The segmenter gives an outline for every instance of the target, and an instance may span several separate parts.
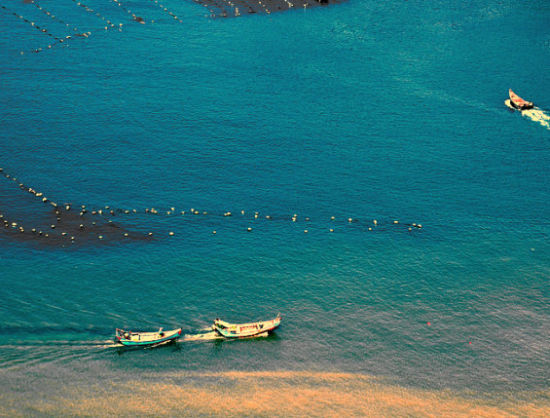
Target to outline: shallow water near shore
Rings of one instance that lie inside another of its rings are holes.
[[[432,391],[392,386],[366,375],[347,373],[285,371],[192,373],[188,372],[162,373],[153,372],[145,376],[116,376],[110,373],[102,373],[102,384],[91,384],[74,375],[67,375],[66,368],[62,373],[72,381],[71,386],[61,383],[47,387],[47,396],[32,403],[21,402],[25,396],[37,390],[32,384],[27,386],[14,397],[9,397],[4,409],[12,414],[83,415],[171,415],[175,414],[240,416],[244,415],[263,416],[305,416],[376,415],[380,416],[397,415],[417,416],[421,415],[470,416],[544,416],[550,406],[547,393],[515,393],[513,398],[477,398],[470,393],[460,396],[449,391]]]
[[[541,122],[550,112],[550,82],[543,69],[550,68],[550,6],[545,2],[484,1],[467,4],[349,1],[324,7],[222,19],[209,19],[200,4],[168,0],[162,4],[182,20],[182,24],[150,1],[121,2],[147,20],[140,26],[109,0],[92,0],[86,4],[114,23],[123,22],[122,30],[99,30],[105,22],[70,1],[43,1],[39,5],[92,34],[34,54],[28,51],[53,40],[10,13],[0,12],[1,85],[0,104],[0,212],[11,224],[0,233],[0,415],[109,415],[128,407],[124,414],[155,414],[308,415],[369,414],[378,415],[547,415],[549,410],[550,354],[550,209],[550,131]],[[123,351],[113,346],[114,328],[151,330],[181,327],[188,336],[203,333],[216,316],[232,322],[269,319],[281,312],[283,325],[270,337],[243,341],[184,341],[155,349]],[[15,1],[8,7],[59,37],[67,28],[31,5]],[[510,111],[504,104],[509,87],[538,106],[537,118]],[[48,197],[48,202],[27,191],[30,187]]]

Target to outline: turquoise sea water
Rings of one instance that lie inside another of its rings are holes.
[[[550,221],[550,131],[546,125],[509,111],[503,104],[509,87],[550,114],[550,5],[547,1],[381,2],[352,0],[333,6],[224,19],[209,19],[200,5],[185,1],[166,0],[163,5],[183,19],[180,24],[148,0],[124,2],[148,21],[140,26],[109,0],[91,0],[85,3],[122,26],[122,31],[100,30],[104,22],[67,0],[39,4],[92,35],[36,54],[30,51],[53,40],[5,10],[0,10],[0,162],[2,169],[55,201],[96,208],[136,209],[137,213],[112,218],[131,231],[153,232],[153,239],[131,241],[106,239],[62,246],[17,239],[0,229],[0,379],[8,397],[24,384],[50,394],[45,383],[76,370],[85,381],[100,384],[106,373],[129,373],[143,379],[152,371],[208,372],[285,370],[336,371],[368,374],[405,387],[479,393],[547,393],[550,376]],[[232,322],[271,318],[279,311],[284,315],[282,327],[270,338],[236,342],[180,343],[172,347],[123,353],[109,346],[115,327],[146,329],[183,327],[186,334],[196,334],[218,316]],[[22,192],[15,183],[0,176],[0,211],[23,225],[41,221],[51,209]],[[67,28],[21,1],[1,2],[60,37]],[[190,207],[209,214],[189,215]],[[414,221],[424,228],[407,230]],[[158,216],[143,212],[154,206]]]

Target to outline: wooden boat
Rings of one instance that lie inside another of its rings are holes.
[[[181,328],[164,332],[161,327],[157,332],[136,332],[119,329],[117,327],[114,342],[128,347],[149,346],[153,346],[175,341],[181,336],[182,330]]]
[[[259,336],[265,334],[265,335],[279,327],[282,317],[278,313],[277,317],[272,320],[240,324],[234,324],[223,321],[218,318],[214,321],[213,328],[218,334],[226,338],[247,338]]]
[[[510,89],[509,90],[509,94],[510,100],[508,101],[510,106],[518,110],[523,110],[532,109],[534,106],[534,104],[523,99],[516,94]]]

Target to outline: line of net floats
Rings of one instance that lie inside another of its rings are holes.
[[[344,0],[192,0],[204,7],[210,12],[209,16],[212,18],[221,17],[225,17],[240,16],[244,14],[270,14],[276,12],[285,11],[291,9],[303,9],[320,5],[326,5],[332,3],[339,3]]]
[[[216,213],[192,208],[185,210],[176,210],[175,205],[165,210],[160,210],[153,207],[142,209],[128,209],[114,208],[108,205],[98,208],[89,209],[84,205],[76,205],[69,203],[58,204],[35,189],[26,185],[0,168],[0,175],[14,182],[21,190],[29,193],[45,204],[51,205],[55,219],[48,227],[40,228],[30,228],[25,226],[20,222],[9,218],[6,213],[0,213],[0,223],[12,233],[27,234],[43,238],[50,238],[54,237],[63,242],[67,241],[72,243],[78,238],[95,239],[99,240],[117,238],[144,239],[159,235],[152,232],[136,232],[114,223],[111,218],[115,216],[137,214],[184,217],[185,216],[202,217],[206,216],[224,218],[238,217],[247,220],[290,221],[294,223],[304,222],[306,225],[312,221],[310,217],[294,215],[265,215],[258,212],[241,210],[234,213],[230,211]],[[383,224],[376,219],[363,220],[358,218],[330,216],[329,220],[332,224],[328,232],[335,232],[335,227],[347,224],[364,225],[366,230],[372,231]],[[410,231],[423,228],[421,223],[402,223],[395,219],[384,223],[388,225],[399,226]],[[246,232],[253,232],[252,226],[246,226]],[[167,236],[175,236],[175,231],[169,231]],[[302,231],[307,234],[310,230],[306,228]],[[217,230],[212,230],[213,235],[217,234]]]
[[[30,4],[34,6],[40,11],[51,19],[64,25],[68,28],[75,32],[79,32],[78,28],[75,26],[71,26],[71,25],[49,11],[44,8],[37,2],[33,0],[28,0],[25,4]]]
[[[307,8],[313,6],[340,2],[344,0],[193,0],[194,2],[203,6],[208,9],[210,18],[240,16],[245,13],[251,14],[262,13],[269,14],[294,8]],[[4,5],[0,5],[1,9],[23,21],[55,41],[45,46],[32,49],[28,52],[38,53],[50,49],[57,45],[66,45],[69,40],[77,38],[87,38],[92,35],[92,31],[80,31],[76,25],[66,21],[41,5],[37,0],[24,0],[23,4],[32,5],[49,18],[63,25],[72,32],[58,37],[43,25],[28,19],[16,11]],[[107,30],[112,29],[122,30],[123,23],[115,23],[97,10],[78,0],[71,0],[74,4],[90,14],[102,20],[105,26],[101,29]],[[121,0],[109,0],[114,4],[134,21],[140,24],[146,24],[146,19],[133,11]],[[164,0],[148,0],[169,16],[180,23],[184,22],[178,15],[168,8]],[[26,51],[20,51],[22,55]],[[148,22],[154,23],[153,19]]]
[[[61,36],[56,36],[52,34],[50,30],[25,17],[19,13],[9,8],[4,5],[0,5],[0,9],[16,17],[55,41],[43,47],[33,49],[29,52],[38,53],[50,49],[57,45],[67,45],[68,41],[79,38],[88,38],[93,33],[90,31],[83,32],[78,29],[76,25],[67,23],[62,19],[33,0],[25,1],[25,4],[33,5],[44,14],[53,20],[65,25],[72,33]],[[108,26],[104,26],[105,30],[112,28],[116,28],[121,29],[122,24],[116,25],[92,9],[74,0],[73,2],[82,7],[87,11],[94,14],[103,20],[106,21]],[[25,51],[20,51],[21,55],[25,53]]]

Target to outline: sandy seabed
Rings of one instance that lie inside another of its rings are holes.
[[[36,392],[30,401],[28,394],[13,392],[0,394],[0,416],[165,416],[188,415],[227,416],[449,416],[503,417],[516,416],[542,417],[550,414],[550,393],[523,393],[485,398],[465,394],[461,395],[448,391],[434,391],[406,388],[381,383],[378,379],[364,375],[347,373],[281,371],[249,372],[234,371],[217,373],[164,373],[154,374],[145,379],[131,379],[90,384],[81,381],[74,384],[67,382],[59,383],[58,389],[45,396]]]

